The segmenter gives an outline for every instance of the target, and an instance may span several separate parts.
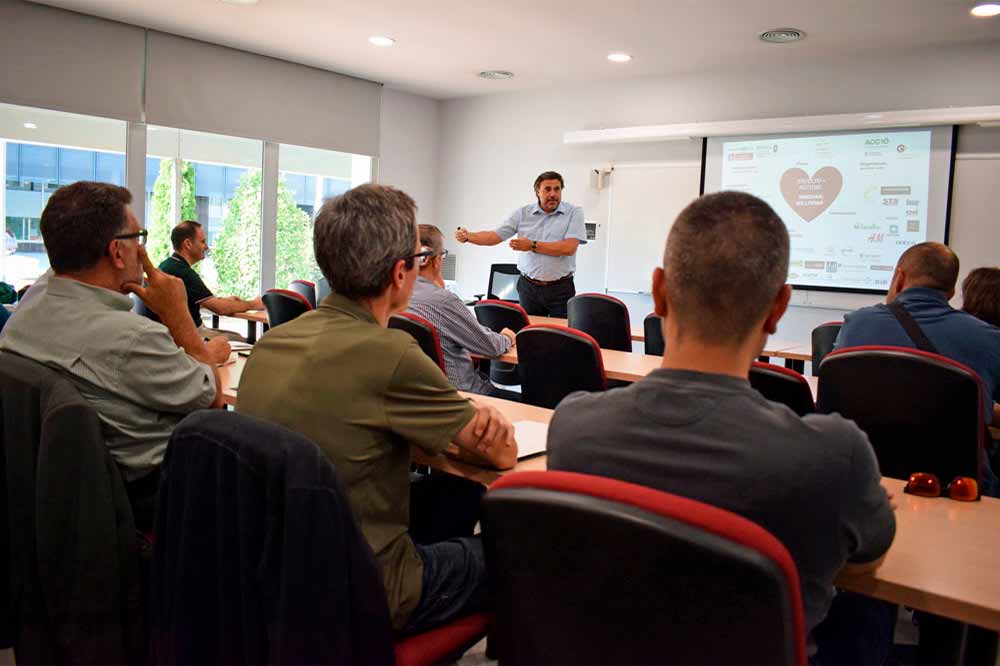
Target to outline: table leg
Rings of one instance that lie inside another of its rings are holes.
[[[257,326],[255,321],[248,320],[247,329],[247,342],[250,344],[254,344],[256,341]]]
[[[791,359],[785,359],[785,367],[791,369],[800,374],[804,374],[804,361]]]

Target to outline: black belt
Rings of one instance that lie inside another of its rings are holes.
[[[547,281],[539,280],[531,278],[521,273],[521,277],[531,284],[538,286],[548,286],[564,282],[573,279],[574,274],[571,273],[555,280]]]

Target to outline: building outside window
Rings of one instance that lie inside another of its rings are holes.
[[[125,186],[125,122],[4,104],[0,104],[0,156],[5,167],[4,187],[0,193],[0,208],[3,212],[5,229],[3,251],[0,255],[0,279],[18,288],[31,283],[49,267],[39,225],[42,211],[51,195],[58,187],[83,180],[95,180]]]

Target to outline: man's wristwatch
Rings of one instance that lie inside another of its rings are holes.
[[[533,240],[531,244],[531,250],[532,252],[536,252],[537,250],[537,241],[535,240]]]

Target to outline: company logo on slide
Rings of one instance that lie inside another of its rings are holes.
[[[810,222],[824,212],[832,204],[839,194],[843,185],[842,173],[832,165],[821,168],[810,177],[805,171],[797,167],[785,171],[781,178],[780,185],[783,197],[795,213],[805,221]]]
[[[879,139],[865,139],[865,146],[876,146],[887,145],[890,143],[890,139],[888,137],[884,137]]]

